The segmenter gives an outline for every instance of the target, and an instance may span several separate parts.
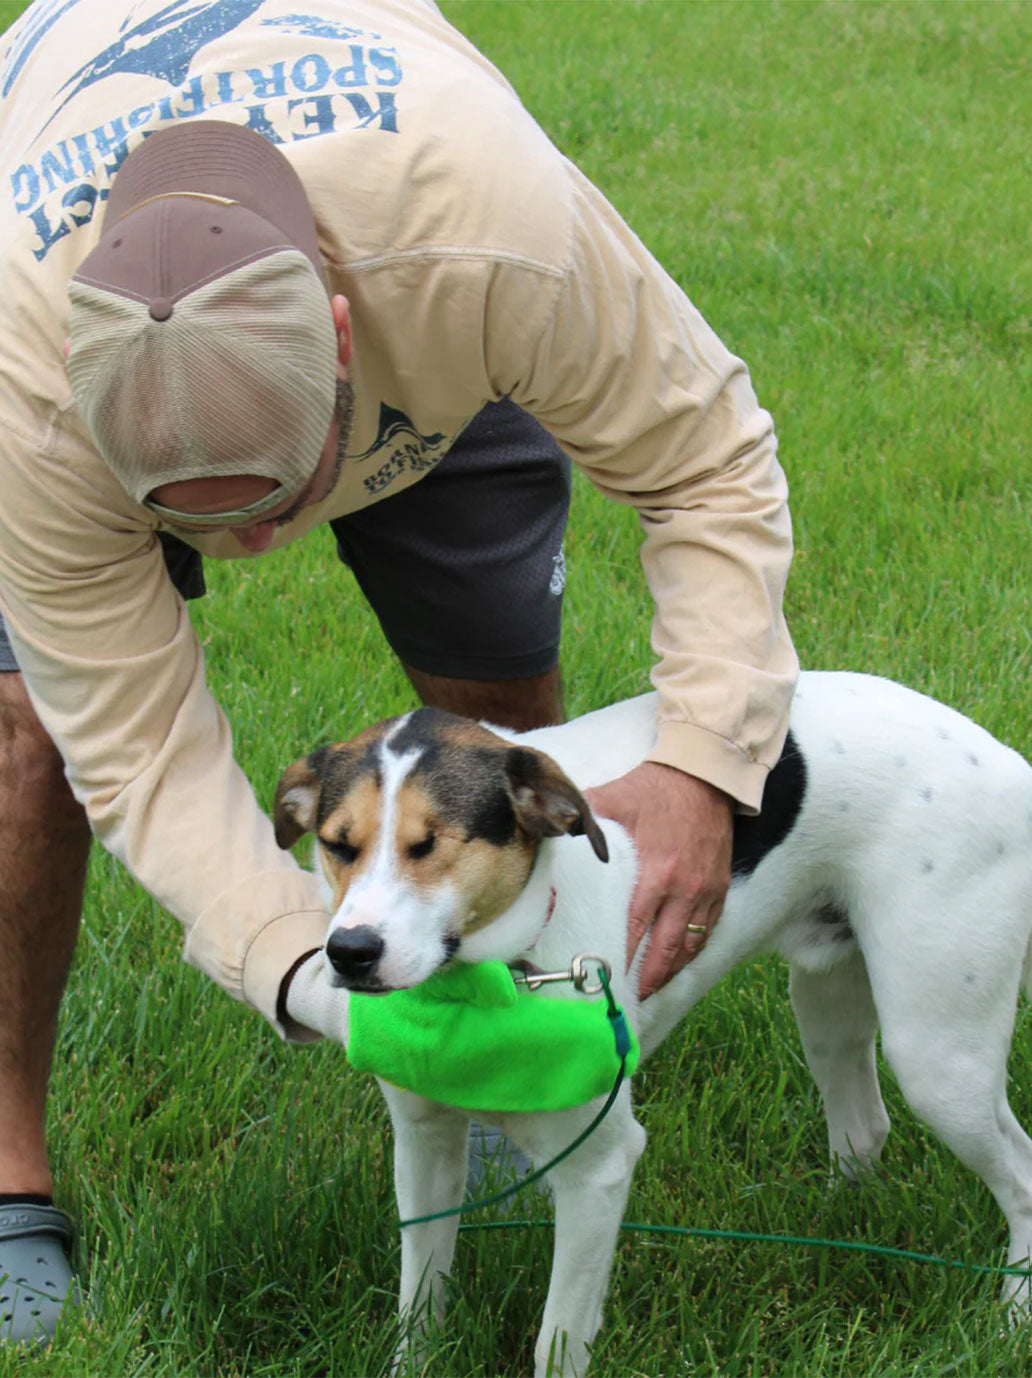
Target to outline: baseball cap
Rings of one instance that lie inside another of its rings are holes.
[[[323,276],[313,215],[299,177],[276,147],[251,129],[221,121],[191,121],[155,133],[128,156],[112,183],[99,242],[69,282],[69,377],[78,408],[103,458],[131,497],[167,519],[204,527],[250,522],[299,493],[315,472],[333,414],[336,383],[336,334]],[[155,487],[178,480],[245,474],[270,478],[277,487],[247,508],[208,514],[179,513],[148,500]]]

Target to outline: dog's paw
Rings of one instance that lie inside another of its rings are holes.
[[[1015,1275],[1005,1277],[1000,1299],[1004,1309],[1007,1331],[1012,1332],[1028,1325],[1032,1319],[1032,1278]],[[1010,1266],[1022,1267],[1027,1266],[1028,1260],[1024,1259]]]
[[[442,1355],[447,1344],[445,1330],[441,1322],[442,1318],[432,1313],[425,1305],[416,1318],[402,1318],[400,1336],[389,1371],[391,1378],[421,1378],[425,1374],[438,1374],[447,1369],[442,1363]]]
[[[395,1351],[389,1370],[390,1378],[417,1378],[426,1371],[432,1348],[427,1342],[425,1332],[417,1335],[407,1336],[402,1339]]]

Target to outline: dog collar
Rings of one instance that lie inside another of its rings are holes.
[[[553,916],[557,901],[557,891],[553,885],[550,889],[549,902],[545,916],[540,928],[534,939],[528,946],[527,951],[532,951],[544,933]],[[517,964],[525,970],[531,970],[536,971],[540,970],[524,959]]]
[[[413,988],[382,995],[351,994],[347,1056],[356,1069],[371,1072],[385,1081],[439,1103],[480,1112],[527,1113],[565,1109],[586,1103],[610,1090],[622,1060],[605,1000],[578,995],[555,997],[518,987],[509,968],[502,961],[453,965]],[[631,1032],[625,1072],[633,1075],[641,1055],[637,1039]]]

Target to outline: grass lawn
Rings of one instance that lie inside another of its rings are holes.
[[[503,69],[554,140],[596,181],[751,369],[761,400],[774,414],[791,487],[798,548],[787,611],[804,666],[890,674],[967,712],[1026,755],[1032,753],[1029,531],[1032,415],[1029,106],[1032,7],[1015,3],[668,3],[664,0],[442,0],[446,14]],[[81,1222],[79,1259],[93,1307],[45,1356],[0,1360],[0,1375],[377,1375],[390,1362],[397,1267],[388,1124],[374,1082],[350,1073],[338,1048],[293,1049],[179,960],[180,932],[107,856],[94,854],[83,932],[62,1024],[50,1124],[59,1199]],[[645,1069],[636,1096],[650,1138],[627,1212],[631,1220],[866,1241],[983,1263],[1002,1262],[1003,1220],[988,1193],[922,1130],[884,1079],[895,1127],[882,1170],[859,1190],[827,1186],[822,1118],[787,1009],[785,969],[773,958],[726,981]],[[599,1375],[1012,1375],[1032,1368],[1028,1335],[1005,1335],[991,1277],[798,1247],[688,1241],[625,1235],[593,1371]],[[372,618],[336,567],[328,534],[297,547],[247,566],[209,567],[210,596],[192,611],[207,648],[210,677],[235,726],[239,757],[266,801],[283,766],[314,744],[413,704]],[[648,603],[638,567],[636,521],[579,483],[569,536],[564,671],[572,714],[648,687]],[[548,1273],[549,1231],[466,1234],[459,1246],[452,1325],[429,1366],[436,1373],[479,1375],[527,1371]],[[1032,1125],[1032,1028],[1022,1008],[1012,1058],[1012,1104]],[[0,3],[0,27],[23,7]]]

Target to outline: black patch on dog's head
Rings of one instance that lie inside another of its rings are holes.
[[[381,776],[378,741],[373,741],[363,750],[336,750],[332,748],[320,748],[309,757],[309,761],[318,756],[323,757],[316,771],[321,781],[321,789],[317,814],[318,826],[331,814],[363,775],[371,775],[376,783],[380,784]]]
[[[436,742],[426,748],[413,770],[410,779],[424,778],[428,794],[444,825],[461,828],[467,838],[479,838],[498,848],[510,844],[515,836],[516,821],[500,753],[492,749],[473,746],[442,746]]]
[[[761,810],[757,816],[735,815],[731,874],[735,877],[743,877],[752,873],[767,854],[782,843],[788,837],[796,822],[806,793],[807,777],[805,761],[790,731],[780,757],[771,771],[766,782]]]
[[[467,840],[478,839],[502,849],[518,839],[522,845],[535,845],[543,837],[586,834],[598,858],[608,860],[605,839],[585,799],[552,759],[536,749],[513,745],[485,726],[438,709],[418,709],[386,742],[387,749],[402,756],[411,752],[417,756],[408,780],[421,784],[441,827],[461,829]]]
[[[425,706],[413,712],[406,723],[389,738],[388,749],[398,755],[418,751],[418,759],[408,778],[422,781],[443,826],[461,829],[467,838],[478,838],[498,847],[509,845],[515,836],[516,824],[505,767],[504,743],[498,738],[498,748],[464,738],[478,732],[486,744],[493,734],[450,712]]]
[[[412,752],[422,752],[435,745],[439,745],[442,730],[462,724],[464,720],[446,710],[424,706],[413,711],[396,731],[387,734],[389,749],[400,756]]]

